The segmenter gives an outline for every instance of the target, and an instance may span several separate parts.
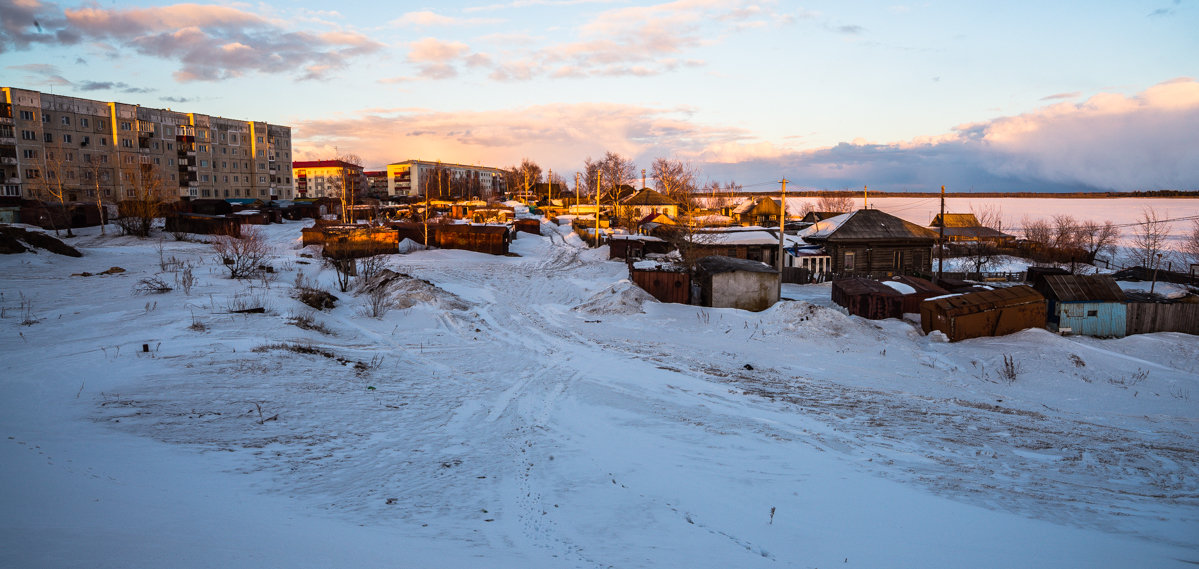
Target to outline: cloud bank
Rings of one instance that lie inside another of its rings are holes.
[[[289,30],[281,24],[248,11],[229,6],[189,4],[141,8],[105,8],[96,3],[67,10],[38,0],[17,0],[0,4],[0,52],[29,49],[38,45],[74,45],[86,42],[114,45],[143,55],[176,61],[181,65],[174,75],[177,81],[211,81],[240,76],[248,72],[271,73],[299,73],[302,79],[315,79],[341,68],[352,58],[378,51],[383,45],[355,32],[335,31],[318,33]]]
[[[565,174],[579,169],[584,159],[612,151],[632,157],[644,168],[657,156],[686,158],[700,165],[709,178],[754,183],[786,177],[800,187],[839,189],[866,186],[879,190],[934,190],[943,184],[955,191],[1035,191],[1199,189],[1199,82],[1188,77],[1157,84],[1135,95],[1099,94],[1079,103],[1058,103],[1023,114],[958,126],[946,134],[887,144],[857,141],[801,152],[758,139],[742,128],[699,124],[688,108],[667,109],[611,104],[552,105],[484,112],[437,112],[418,110],[374,110],[357,115],[300,122],[296,126],[298,154],[310,159],[330,155],[334,147],[353,148],[373,166],[415,158],[505,166],[527,157]],[[371,147],[354,147],[368,140]]]

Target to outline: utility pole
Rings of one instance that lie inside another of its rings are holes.
[[[580,173],[576,171],[575,178],[574,191],[576,198],[576,206],[578,205],[579,197],[579,191]],[[576,208],[576,214],[577,212],[577,206]]]
[[[868,186],[864,185],[864,205],[863,209],[868,209]]]
[[[599,235],[600,223],[599,219],[600,209],[600,189],[602,182],[602,171],[598,171],[596,186],[596,196],[595,219],[595,234],[596,246],[599,247]]]
[[[781,185],[781,195],[779,221],[779,247],[778,256],[776,264],[780,275],[780,284],[782,277],[782,273],[784,265],[784,236],[785,224],[786,202],[786,185],[789,181],[784,178],[780,181]]]
[[[945,186],[942,184],[940,199],[940,216],[938,246],[938,261],[937,280],[939,285],[942,278],[944,254],[944,248],[943,244],[944,240],[945,212]]]
[[[553,178],[552,173],[552,169],[548,169],[547,182],[547,200],[552,200]]]
[[[642,189],[646,188],[646,169],[643,168],[641,171],[642,175]]]

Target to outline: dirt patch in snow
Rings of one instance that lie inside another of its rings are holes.
[[[602,290],[591,297],[586,301],[573,308],[573,310],[591,314],[631,314],[644,313],[643,305],[648,302],[658,302],[654,297],[630,281],[622,280]]]
[[[364,294],[372,294],[380,290],[385,290],[391,299],[393,308],[406,309],[421,303],[431,305],[444,310],[465,310],[471,307],[470,303],[428,281],[416,278],[404,273],[397,273],[389,269],[385,269],[362,285],[360,290]]]

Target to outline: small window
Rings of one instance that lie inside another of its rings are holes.
[[[44,141],[47,143],[52,143],[53,141],[53,137],[52,133],[46,132],[44,134]]]
[[[35,120],[34,113],[31,111],[23,110],[19,111],[20,119],[30,121]]]
[[[62,115],[61,120],[62,125],[68,125],[68,127],[71,123],[70,118],[69,116],[63,116]]]
[[[1087,317],[1097,317],[1098,315],[1098,311],[1096,310],[1089,310],[1085,313]]]
[[[855,254],[852,252],[846,252],[844,255],[844,262],[843,271],[849,272],[855,270]]]
[[[89,120],[86,118],[80,118],[79,121],[79,126],[84,127],[88,127],[89,125]]]
[[[62,137],[64,143],[71,143],[72,141],[72,135],[70,134],[63,134]]]

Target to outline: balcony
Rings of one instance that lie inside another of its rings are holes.
[[[17,165],[19,160],[15,157],[10,157],[6,156],[4,157],[0,157],[0,164],[7,165]]]
[[[268,155],[268,161],[271,162],[275,162],[276,160],[276,156],[272,154],[270,155]]]
[[[0,125],[12,125],[14,124],[13,119],[11,116],[6,117],[4,116],[0,116]]]
[[[146,133],[153,133],[155,129],[154,127],[154,123],[150,121],[138,120],[137,123],[137,128],[139,132]]]
[[[21,181],[19,177],[17,177],[13,176],[13,177],[4,178],[4,183],[7,184],[19,184]]]
[[[0,145],[16,145],[18,140],[14,137],[4,136],[0,136]]]

